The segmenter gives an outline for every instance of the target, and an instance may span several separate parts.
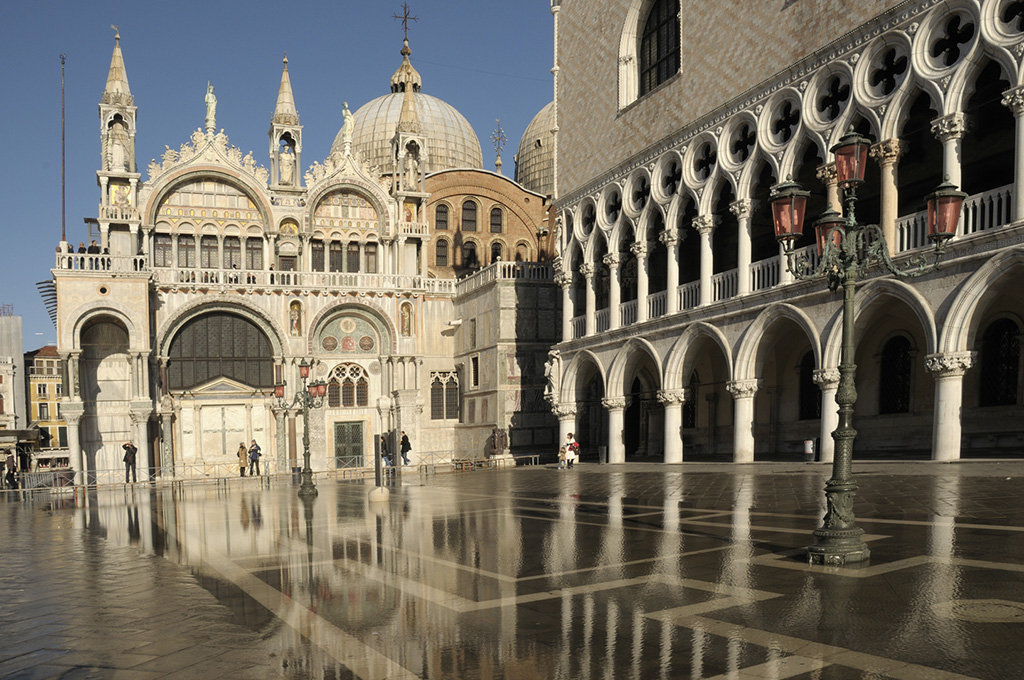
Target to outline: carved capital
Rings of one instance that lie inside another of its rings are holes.
[[[813,382],[821,388],[834,388],[838,385],[840,378],[840,374],[838,368],[828,368],[824,369],[815,369],[812,374]]]
[[[635,242],[630,245],[630,251],[637,259],[641,259],[645,257],[647,253],[647,246],[646,242]]]
[[[715,217],[711,215],[700,215],[692,219],[692,227],[702,235],[708,235],[712,234],[717,224]]]
[[[564,290],[568,290],[572,285],[572,277],[571,273],[559,272],[554,275],[554,282]]]
[[[728,381],[725,386],[727,391],[736,399],[751,398],[755,395],[757,391],[762,385],[763,381],[759,379],[752,379],[750,380]]]
[[[883,166],[891,164],[897,163],[907,150],[907,145],[898,138],[891,138],[893,139],[883,140],[871,146],[869,154],[878,164]]]
[[[681,389],[669,390],[662,389],[657,391],[657,400],[664,405],[677,405],[685,402],[685,390]]]
[[[936,119],[931,122],[931,133],[942,142],[962,138],[970,127],[970,122],[966,115],[962,113],[954,113]]]
[[[817,178],[824,186],[835,186],[838,182],[838,177],[835,162],[818,166],[816,173]]]
[[[576,417],[577,411],[575,404],[559,404],[552,407],[552,413],[560,420]]]
[[[619,266],[620,262],[620,257],[618,253],[609,253],[602,258],[602,262],[611,269],[615,269]]]
[[[739,199],[729,204],[729,209],[731,213],[739,219],[748,218],[756,208],[756,201],[749,199]]]
[[[1024,112],[1024,87],[1019,87],[1007,91],[1003,93],[1003,97],[1001,101],[1002,105],[1009,107],[1015,116],[1021,116]]]
[[[673,228],[660,233],[658,238],[667,248],[672,249],[678,242],[678,234]]]
[[[928,355],[925,360],[925,369],[934,374],[936,378],[940,378],[961,376],[974,365],[976,354],[972,352],[955,352],[957,353],[936,354]]]
[[[594,265],[591,263],[585,263],[579,266],[579,272],[585,277],[589,279],[594,275],[595,269]]]
[[[601,401],[602,405],[609,410],[623,410],[628,406],[629,400],[625,397],[611,397],[609,398],[603,398]]]

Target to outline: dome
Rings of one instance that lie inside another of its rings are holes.
[[[515,180],[528,189],[544,195],[552,195],[554,185],[554,134],[551,130],[554,126],[554,102],[550,102],[538,112],[527,127],[522,137],[516,157]]]
[[[416,110],[420,134],[426,139],[427,155],[424,171],[429,173],[452,168],[466,168],[483,169],[483,160],[480,142],[467,119],[452,106],[439,99],[421,92],[411,94]],[[381,172],[389,172],[392,166],[391,143],[401,116],[404,93],[396,92],[376,98],[361,107],[353,114],[352,148],[373,166],[377,166]],[[340,131],[332,144],[331,154],[343,152],[343,139]]]

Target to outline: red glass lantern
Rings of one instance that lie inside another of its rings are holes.
[[[821,215],[814,225],[816,236],[818,257],[821,257],[824,251],[826,241],[830,232],[832,233],[832,237],[833,243],[836,248],[840,248],[842,244],[842,235],[841,231],[845,226],[845,218],[836,211],[829,209]],[[837,228],[837,232],[832,230]]]
[[[299,365],[300,377],[304,380],[309,377],[310,368],[310,364],[303,358]]]
[[[321,398],[325,395],[326,391],[326,384],[322,381],[316,381],[310,385],[310,391],[313,397],[317,398]]]
[[[790,176],[786,182],[774,186],[770,200],[776,239],[781,243],[791,242],[799,237],[803,232],[804,219],[807,199],[811,193],[801,189],[799,184],[794,182]]]
[[[278,383],[274,385],[274,396],[280,399],[284,397],[284,393],[285,383],[281,382],[283,383]]]
[[[860,182],[864,180],[868,151],[871,144],[871,140],[856,133],[851,125],[848,133],[841,137],[838,144],[830,149],[836,158],[836,168],[838,181],[840,185],[852,182]]]
[[[963,202],[967,194],[956,189],[946,176],[946,181],[937,187],[934,192],[926,197],[927,205],[927,220],[929,237],[932,241],[943,242],[954,236],[957,230]]]

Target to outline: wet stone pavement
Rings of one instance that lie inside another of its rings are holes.
[[[503,679],[792,678],[798,680],[1024,678],[1024,461],[957,463],[857,463],[856,513],[872,555],[865,564],[841,568],[808,565],[803,552],[825,509],[822,488],[831,468],[821,464],[579,466],[566,472],[543,466],[435,475],[405,474],[392,485],[389,501],[370,504],[365,483],[319,479],[317,499],[304,504],[289,478],[95,489],[85,496],[0,495],[0,678],[146,678]]]

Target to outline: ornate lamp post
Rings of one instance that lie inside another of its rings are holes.
[[[821,526],[814,531],[814,543],[808,547],[808,561],[817,564],[842,565],[867,559],[871,553],[860,537],[864,532],[856,524],[852,502],[858,488],[851,474],[853,446],[856,433],[852,425],[856,397],[855,372],[854,302],[857,279],[875,265],[900,278],[915,277],[934,270],[943,256],[945,242],[955,234],[963,200],[967,196],[946,181],[927,197],[929,238],[935,243],[934,261],[927,263],[924,256],[911,257],[901,268],[890,258],[883,232],[878,225],[857,223],[855,215],[857,187],[862,183],[870,140],[855,133],[852,129],[831,150],[835,156],[838,179],[843,191],[845,215],[828,210],[815,223],[819,261],[816,267],[807,254],[794,250],[795,241],[803,231],[804,214],[808,193],[790,179],[773,187],[771,202],[776,238],[784,247],[789,270],[798,280],[825,278],[831,291],[843,288],[842,347],[839,384],[835,399],[838,405],[839,425],[832,435],[836,443],[832,474],[825,486],[827,509]]]
[[[310,408],[321,408],[327,389],[327,383],[317,380],[307,384],[310,369],[310,365],[304,357],[299,365],[300,374],[303,384],[302,389],[296,393],[291,403],[287,404],[284,395],[285,381],[275,385],[274,391],[279,407],[284,408],[300,406],[302,411],[303,425],[303,454],[304,464],[301,476],[302,481],[298,494],[301,498],[311,498],[316,497],[318,493],[312,478],[312,471],[310,463],[310,446],[308,419]]]

